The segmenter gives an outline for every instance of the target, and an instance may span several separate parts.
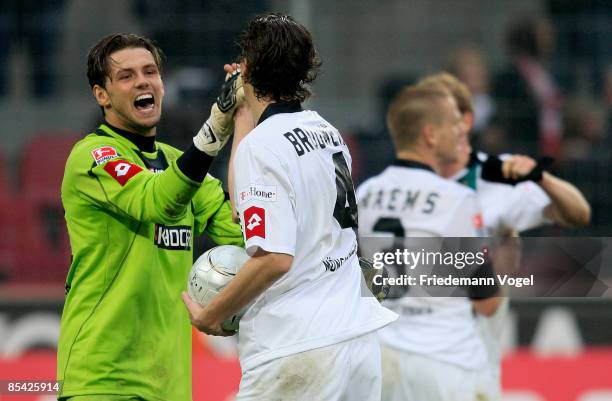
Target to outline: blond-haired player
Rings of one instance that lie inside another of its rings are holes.
[[[471,94],[467,86],[454,76],[444,72],[427,76],[418,82],[418,86],[425,88],[436,88],[449,91],[455,100],[461,113],[464,124],[465,134],[462,138],[461,155],[457,160],[441,164],[441,175],[459,181],[475,190],[482,213],[486,235],[502,237],[502,247],[494,265],[497,272],[508,272],[517,267],[520,252],[515,251],[517,243],[511,239],[521,232],[551,223],[574,227],[588,224],[590,217],[590,206],[578,189],[570,183],[542,170],[534,159],[523,155],[503,155],[499,157],[473,151],[469,143],[469,135],[474,123],[474,111]],[[504,319],[507,315],[508,305],[508,298],[504,298],[502,305],[493,316],[479,318],[481,333],[486,344],[490,367],[488,381],[483,384],[491,399],[497,400],[501,399],[501,375],[500,366],[502,349],[500,342]]]
[[[442,164],[458,160],[464,133],[460,113],[453,97],[446,91],[433,88],[406,87],[393,99],[387,114],[387,123],[395,146],[397,160],[380,174],[365,181],[358,189],[360,242],[364,245],[379,236],[410,237],[479,237],[480,210],[473,190],[439,175]],[[383,400],[454,401],[476,399],[479,382],[487,363],[486,353],[472,310],[487,315],[494,313],[499,303],[496,286],[469,288],[466,297],[416,297],[406,296],[386,301],[385,305],[400,314],[398,321],[380,330],[379,335],[383,349]],[[490,269],[482,273],[491,276]]]

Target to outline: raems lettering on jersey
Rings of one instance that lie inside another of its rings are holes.
[[[438,192],[431,192],[423,195],[420,190],[407,190],[395,188],[390,190],[380,190],[373,192],[370,189],[362,200],[361,207],[382,210],[384,209],[391,212],[396,211],[402,212],[408,209],[413,210],[418,206],[421,213],[426,214],[430,214],[434,213],[437,201],[440,196]]]
[[[131,163],[124,160],[117,160],[115,161],[107,162],[103,167],[106,172],[110,175],[122,186],[123,186],[134,176],[142,171],[143,171],[142,167]]]
[[[259,237],[264,239],[266,238],[265,234],[266,232],[265,228],[266,218],[265,213],[265,209],[254,206],[251,206],[244,211],[244,222],[245,236],[247,240],[253,237]]]
[[[328,146],[346,146],[340,135],[332,130],[323,130],[320,132],[312,132],[304,130],[300,128],[296,128],[291,132],[287,132],[282,135],[293,145],[293,147],[299,157],[316,149],[324,149]]]

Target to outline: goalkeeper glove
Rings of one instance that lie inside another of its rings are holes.
[[[210,116],[193,139],[194,145],[201,151],[211,156],[216,156],[229,139],[234,129],[233,118],[235,111],[245,100],[242,78],[239,69],[228,76],[221,89],[221,93],[212,107]]]

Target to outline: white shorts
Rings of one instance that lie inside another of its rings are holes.
[[[487,373],[485,369],[481,371],[468,370],[455,365],[439,361],[422,355],[406,352],[381,345],[382,357],[382,401],[491,401],[491,395],[483,387],[483,381]]]
[[[509,322],[509,297],[503,297],[500,305],[492,317],[478,316],[477,319],[480,331],[486,349],[490,367],[488,373],[482,386],[487,389],[491,394],[495,394],[491,398],[492,401],[501,401],[502,397],[501,384],[501,370],[502,348],[502,342],[505,336],[505,330]]]
[[[375,332],[340,343],[276,359],[245,372],[242,377],[236,401],[380,401],[381,387],[380,346]]]

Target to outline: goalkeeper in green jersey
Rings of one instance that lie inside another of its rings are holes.
[[[135,35],[114,34],[104,38],[92,48],[88,56],[88,77],[95,99],[103,111],[105,123],[76,144],[67,161],[61,192],[73,257],[66,283],[66,297],[62,318],[57,360],[58,380],[64,381],[59,400],[143,400],[176,401],[191,400],[191,324],[180,298],[192,263],[192,237],[206,231],[217,243],[243,245],[240,227],[232,221],[231,207],[219,181],[207,175],[209,164],[233,132],[233,117],[244,97],[240,75],[227,66],[228,76],[208,119],[184,153],[163,143],[155,142],[156,126],[160,118],[164,91],[161,75],[160,51],[150,40]]]

